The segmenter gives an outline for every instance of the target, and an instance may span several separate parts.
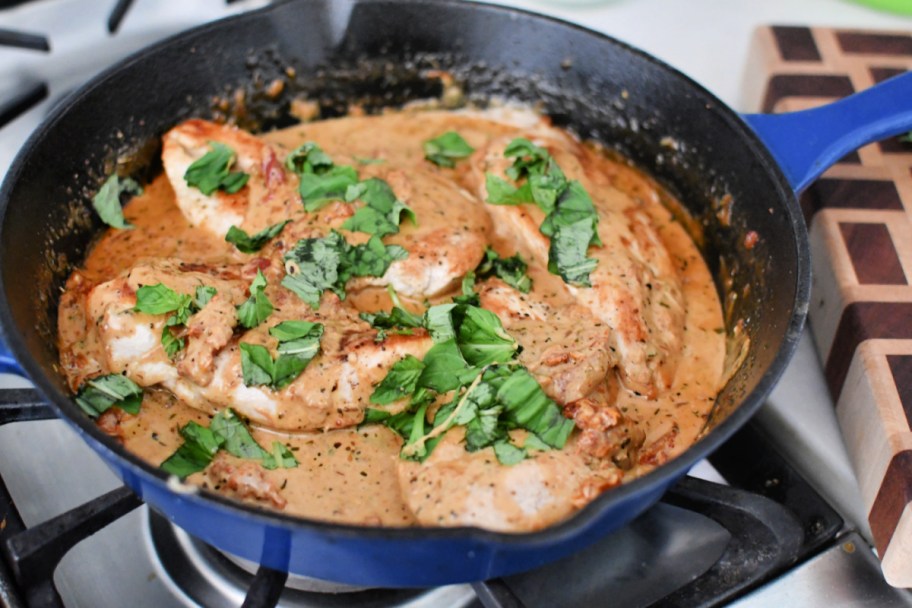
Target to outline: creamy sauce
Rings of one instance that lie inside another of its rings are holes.
[[[605,177],[590,187],[593,200],[611,198],[646,212],[656,228],[677,272],[685,305],[683,338],[677,369],[670,387],[650,399],[620,385],[613,372],[606,380],[619,408],[644,435],[643,452],[656,452],[623,471],[623,481],[633,479],[685,450],[699,437],[721,383],[725,349],[722,313],[712,278],[694,242],[660,202],[672,198],[636,169],[605,154],[590,154],[588,171]],[[469,113],[404,112],[310,123],[263,135],[264,140],[288,151],[307,141],[315,141],[339,164],[354,164],[361,178],[383,176],[406,203],[415,191],[445,203],[418,215],[423,230],[460,226],[485,208],[470,195],[471,169],[468,162],[459,162],[455,170],[435,169],[399,188],[388,167],[426,166],[421,142],[453,129],[479,151],[495,139],[516,134],[517,127]],[[252,428],[254,438],[265,447],[278,439],[290,446],[301,466],[262,472],[266,479],[282,491],[285,513],[317,519],[385,526],[415,525],[416,519],[400,486],[399,437],[384,427],[374,425],[321,432],[281,433],[264,428]],[[137,228],[123,231],[109,230],[96,242],[83,267],[72,275],[59,310],[59,335],[62,365],[75,391],[85,377],[105,372],[97,336],[87,329],[85,294],[93,286],[111,279],[143,259],[165,257],[210,264],[243,263],[251,259],[230,245],[191,226],[175,204],[174,193],[165,176],[159,176],[125,207],[125,216]],[[181,403],[164,390],[148,390],[139,416],[120,415],[117,435],[128,449],[151,463],[160,464],[183,442],[177,430],[191,420],[207,426],[210,415]],[[539,265],[530,265],[532,296],[561,311],[576,303],[560,279]],[[361,311],[389,310],[391,302],[384,288],[367,286],[349,295],[347,302]],[[532,353],[538,344],[555,340],[554,324],[520,324],[510,332]],[[529,251],[495,230],[483,236],[502,257],[519,252],[529,261]],[[455,484],[445,487],[455,505],[470,500],[473,489]],[[419,312],[428,304],[450,300],[452,291],[428,300],[406,298],[407,307]],[[192,475],[187,481],[221,491],[218,481],[205,472]],[[400,233],[384,240],[409,246],[414,229],[405,221]],[[364,234],[347,234],[351,243],[368,238]],[[502,512],[524,508],[520,503],[500,507]],[[451,184],[454,179],[465,191],[455,196]],[[265,221],[248,217],[252,227]],[[564,450],[573,450],[574,440]]]

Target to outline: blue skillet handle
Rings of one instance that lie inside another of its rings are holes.
[[[744,114],[744,119],[765,143],[781,166],[795,192],[800,193],[827,169],[844,156],[864,145],[912,130],[912,72],[908,72],[836,102],[814,109],[782,114]]]
[[[0,342],[0,373],[14,374],[26,378],[26,374],[13,357],[1,339]]]

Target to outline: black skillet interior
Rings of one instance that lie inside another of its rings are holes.
[[[69,400],[67,388],[57,369],[56,311],[61,285],[103,227],[90,209],[91,196],[111,171],[147,176],[159,169],[154,159],[161,134],[185,117],[231,115],[244,125],[266,128],[289,123],[289,102],[302,95],[318,100],[325,115],[339,114],[352,102],[375,108],[440,94],[441,84],[435,70],[448,71],[463,87],[469,99],[482,102],[498,96],[536,104],[557,123],[620,151],[661,181],[682,200],[703,229],[704,252],[726,302],[728,330],[742,322],[750,339],[749,355],[720,396],[715,422],[740,425],[759,405],[763,395],[748,395],[758,386],[767,391],[785,366],[804,315],[794,307],[808,296],[806,240],[791,192],[763,147],[732,112],[691,81],[640,52],[565,23],[495,7],[452,1],[361,1],[317,0],[287,2],[201,29],[136,56],[61,104],[15,162],[0,193],[4,207],[0,237],[0,276],[6,303],[1,316],[8,343],[36,383],[69,418],[120,453]],[[759,243],[749,251],[742,243],[747,230],[758,232]],[[280,94],[275,94],[277,80],[284,84]]]

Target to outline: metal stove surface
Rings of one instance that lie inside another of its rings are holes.
[[[864,517],[815,355],[806,336],[793,364],[759,419],[812,483],[862,535],[850,534],[840,543],[737,603],[743,606],[801,605],[806,606],[889,606],[912,605],[908,595],[885,588],[865,539]],[[0,176],[5,172],[23,142],[58,100],[107,65],[138,48],[199,23],[268,3],[260,0],[227,3],[222,0],[136,0],[114,36],[108,32],[107,21],[116,0],[43,0],[0,11],[0,27],[43,34],[50,40],[51,53],[20,49],[0,49],[0,97],[46,82],[48,97],[0,130]],[[505,3],[552,13],[628,40],[691,74],[730,104],[738,101],[730,90],[733,71],[721,74],[707,66],[738,61],[743,66],[743,51],[728,53],[732,40],[719,33],[729,27],[738,33],[760,23],[805,21],[818,11],[832,24],[847,23],[860,27],[896,27],[891,20],[833,0],[772,0],[739,8],[737,17],[711,0],[693,0],[685,8],[673,0],[578,2],[576,7],[559,7],[556,3],[515,0]],[[143,506],[81,543],[64,557],[54,579],[67,606],[144,606],[238,605],[243,595],[229,583],[215,600],[194,598],[180,589],[155,558],[147,508]],[[0,471],[27,525],[34,525],[119,486],[118,480],[62,421],[14,423],[0,428]],[[465,606],[474,600],[469,586],[453,586],[418,597],[380,597],[360,605]],[[510,580],[517,594],[531,605],[554,600],[541,587],[542,577]],[[633,552],[629,564],[605,563],[605,577],[616,574],[619,580],[650,567],[652,556]],[[678,560],[706,560],[718,555],[719,531],[708,526],[701,538],[707,542],[694,553],[671,553]],[[649,520],[652,515],[621,532],[616,541],[635,545],[644,527],[665,525]],[[664,30],[682,22],[713,22],[712,33],[701,27],[678,39]],[[28,385],[17,378],[0,375],[0,388]],[[611,595],[614,605],[635,605],[621,592]],[[344,605],[345,595],[313,604],[282,605]],[[593,594],[575,596],[584,604],[595,600]],[[557,586],[576,579],[548,579]],[[702,475],[713,477],[712,469],[706,468]],[[577,580],[574,587],[583,588],[586,584]],[[654,24],[654,32],[641,24]]]

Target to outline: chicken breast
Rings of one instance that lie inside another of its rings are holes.
[[[598,261],[590,276],[591,288],[565,285],[565,289],[595,318],[606,324],[609,329],[607,347],[613,350],[621,379],[627,388],[650,397],[671,386],[681,350],[684,326],[684,304],[680,282],[675,268],[647,214],[632,200],[603,180],[592,180],[586,172],[591,152],[567,135],[543,128],[529,135],[536,144],[546,147],[569,179],[579,180],[592,198],[599,216],[598,233],[604,246],[590,247],[588,255]],[[547,266],[550,241],[539,229],[546,215],[534,204],[507,206],[488,204],[487,208],[493,219],[498,235],[520,239],[519,248],[539,265]],[[473,177],[480,198],[487,200],[484,175],[489,172],[502,177],[513,159],[504,159],[503,152],[510,139],[502,138],[474,157]]]
[[[399,467],[400,484],[404,498],[419,524],[429,526],[476,526],[491,530],[516,532],[536,530],[565,518],[605,489],[618,485],[622,477],[620,471],[607,463],[596,470],[590,468],[581,456],[570,450],[534,452],[524,460],[512,466],[504,466],[499,463],[491,447],[467,454],[462,442],[462,429],[455,429],[448,432],[424,462],[401,461]],[[521,444],[524,440],[524,433],[514,432],[514,440]]]
[[[519,360],[533,373],[547,395],[563,406],[588,396],[596,389],[614,382],[608,375],[618,360],[606,346],[610,339],[611,330],[596,318],[583,306],[576,304],[555,306],[531,294],[523,294],[498,279],[489,279],[475,286],[482,307],[496,313],[507,331],[523,345]]]
[[[282,160],[271,146],[243,130],[198,119],[185,121],[167,132],[163,138],[162,157],[164,168],[175,194],[177,205],[191,224],[219,238],[223,238],[231,226],[242,228],[252,235],[278,221],[290,218],[301,212],[297,178],[283,167]],[[185,177],[188,168],[208,152],[213,141],[226,145],[237,155],[231,171],[241,171],[249,175],[246,185],[233,195],[219,189],[208,195],[188,184]]]
[[[375,332],[333,296],[327,297],[318,311],[313,311],[290,292],[271,283],[265,292],[275,308],[267,321],[247,332],[237,325],[233,309],[247,298],[246,287],[250,281],[242,276],[240,267],[207,268],[197,264],[188,270],[175,260],[160,260],[137,266],[123,276],[95,287],[88,294],[87,307],[104,354],[106,370],[125,374],[142,387],[163,386],[193,408],[213,413],[228,406],[260,426],[281,430],[298,431],[348,427],[360,422],[374,385],[384,377],[389,367],[408,353],[421,358],[432,344],[424,331],[408,336],[393,335],[378,343]],[[325,329],[320,352],[293,382],[279,391],[265,386],[246,386],[241,366],[240,343],[259,344],[273,349],[276,341],[268,333],[269,328],[288,319],[323,323]],[[172,361],[162,347],[161,336],[169,314],[153,315],[135,311],[137,288],[162,283],[179,293],[192,294],[197,286],[215,287],[218,292],[201,310],[190,317],[187,324],[186,347]]]
[[[223,239],[231,226],[237,226],[252,234],[281,221],[291,220],[280,238],[265,249],[262,255],[280,256],[302,238],[325,236],[332,229],[342,232],[351,244],[365,242],[369,235],[347,231],[341,227],[363,203],[334,202],[312,213],[305,212],[298,192],[299,178],[283,166],[287,151],[279,150],[240,129],[199,120],[189,120],[169,131],[164,138],[163,163],[180,209],[191,223]],[[390,285],[403,295],[418,298],[434,296],[452,287],[482,259],[490,230],[490,218],[475,198],[452,181],[423,166],[400,168],[390,162],[382,165],[359,167],[359,179],[375,177],[386,181],[398,198],[414,212],[418,222],[403,221],[399,233],[383,239],[388,243],[401,245],[409,254],[406,259],[393,263],[383,277],[358,279],[352,282],[350,289]],[[232,169],[248,173],[249,178],[245,187],[232,195],[218,189],[209,196],[189,185],[184,177],[188,167],[210,150],[210,142],[224,143],[236,153],[237,160]],[[345,155],[335,155],[336,164],[353,164],[354,160]]]

